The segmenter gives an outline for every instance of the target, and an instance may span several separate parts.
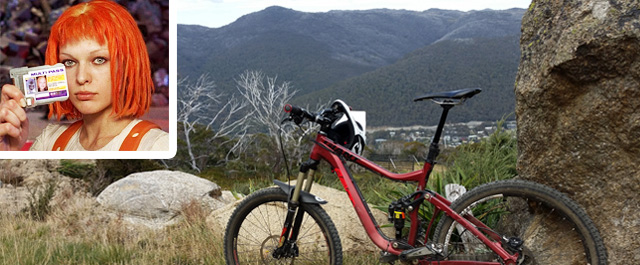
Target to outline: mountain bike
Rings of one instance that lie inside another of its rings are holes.
[[[224,239],[226,264],[342,264],[342,251],[340,238],[334,224],[321,206],[328,202],[310,193],[316,170],[321,160],[326,161],[340,180],[356,211],[358,217],[370,239],[380,250],[380,263],[484,265],[515,264],[581,264],[602,265],[607,263],[606,249],[595,225],[582,208],[565,195],[547,186],[522,180],[504,180],[478,186],[452,202],[425,187],[440,151],[439,143],[448,113],[451,108],[480,93],[482,89],[464,89],[447,92],[431,93],[417,98],[413,101],[432,100],[443,108],[423,169],[407,173],[393,173],[359,155],[363,142],[358,130],[360,126],[353,118],[347,105],[337,99],[330,108],[314,113],[290,105],[284,106],[291,121],[299,124],[307,120],[320,125],[308,161],[301,164],[295,186],[274,179],[275,187],[266,188],[249,195],[240,202],[229,219]],[[388,206],[389,220],[395,230],[395,235],[389,236],[384,234],[364,199],[349,169],[348,163],[356,164],[391,180],[416,183],[416,191],[397,199]],[[435,210],[428,224],[419,217],[419,208],[426,203],[432,204]],[[433,229],[434,221],[441,214],[441,218]]]

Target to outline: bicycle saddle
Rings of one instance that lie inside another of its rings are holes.
[[[440,104],[440,102],[445,103],[451,103],[451,100],[463,101],[468,98],[470,98],[475,95],[481,92],[483,90],[479,88],[466,88],[468,89],[453,90],[455,91],[439,92],[431,93],[415,98],[414,102],[420,101],[428,99],[433,100]]]

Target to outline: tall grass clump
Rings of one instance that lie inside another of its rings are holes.
[[[480,142],[462,145],[452,150],[443,157],[442,161],[447,169],[442,175],[446,183],[456,183],[465,186],[468,190],[481,184],[499,180],[508,179],[515,177],[517,173],[516,167],[517,151],[516,145],[517,141],[513,131],[506,131],[502,129],[503,120],[497,123],[497,130],[487,138],[482,139]]]
[[[50,180],[42,187],[38,187],[35,189],[30,189],[29,192],[30,194],[28,207],[24,210],[33,220],[40,221],[44,221],[48,214],[50,213],[51,209],[50,203],[55,193],[56,188],[57,184],[54,180]]]

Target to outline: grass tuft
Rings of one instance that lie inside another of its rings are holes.
[[[44,221],[47,216],[50,212],[51,208],[50,204],[52,200],[56,190],[57,182],[54,180],[50,180],[46,182],[44,186],[37,187],[35,190],[29,189],[30,194],[28,207],[22,211],[26,212],[34,221]]]

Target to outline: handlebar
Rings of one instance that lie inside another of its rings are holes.
[[[306,119],[315,122],[317,116],[309,112],[302,108],[288,104],[287,103],[284,107],[284,111],[290,114],[291,117],[295,119],[297,116],[300,120],[302,119]]]
[[[332,118],[333,111],[329,110],[325,110],[317,114],[312,113],[302,108],[288,104],[283,107],[285,112],[289,113],[289,119],[293,120],[297,124],[301,124],[305,119],[322,125],[331,124],[335,118]]]

